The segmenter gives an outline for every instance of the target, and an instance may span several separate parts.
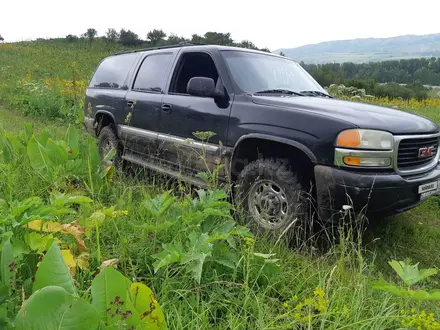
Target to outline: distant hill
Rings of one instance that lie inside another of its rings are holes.
[[[401,59],[427,57],[440,57],[440,33],[436,34],[424,35],[409,35],[387,38],[370,38],[332,41],[315,44],[307,45],[295,48],[285,48],[274,51],[274,53],[278,53],[282,51],[285,55],[299,61],[303,61],[306,63],[317,64],[335,62],[350,62],[361,63],[373,61],[381,61],[393,59]]]

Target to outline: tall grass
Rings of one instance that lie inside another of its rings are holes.
[[[165,313],[169,329],[395,329],[401,325],[403,310],[431,311],[440,319],[440,311],[435,303],[422,304],[395,298],[384,292],[375,291],[369,284],[382,273],[388,278],[397,281],[385,263],[391,258],[403,259],[409,257],[427,267],[436,266],[439,261],[434,251],[440,236],[438,228],[439,212],[434,198],[420,208],[403,216],[390,219],[374,229],[370,229],[359,238],[354,231],[344,231],[330,249],[322,250],[315,244],[309,244],[297,249],[259,237],[240,238],[236,243],[237,261],[228,267],[223,267],[210,260],[205,264],[199,281],[195,280],[192,271],[183,263],[174,263],[154,271],[155,256],[163,252],[163,244],[185,246],[190,233],[199,230],[192,221],[200,215],[192,205],[198,198],[192,194],[163,194],[165,187],[161,179],[148,173],[136,175],[116,174],[109,183],[109,189],[104,189],[94,196],[89,193],[83,184],[65,187],[69,193],[89,194],[94,200],[94,210],[113,205],[118,209],[127,211],[127,215],[103,223],[99,230],[99,238],[95,233],[85,240],[90,252],[90,267],[88,271],[77,271],[77,277],[81,287],[87,288],[100,261],[117,258],[119,270],[134,281],[142,281],[152,288]],[[53,188],[39,179],[29,161],[23,159],[20,166],[1,165],[0,199],[19,201],[35,195],[47,200]],[[20,114],[2,110],[0,114],[7,135],[19,134],[15,126],[26,120]],[[36,135],[44,129],[63,131],[63,126],[55,123],[44,123],[34,119]],[[438,286],[435,279],[425,285],[429,288]],[[204,253],[199,245],[194,252]],[[166,196],[172,197],[172,203],[167,202]],[[175,221],[177,225],[167,225]]]
[[[402,326],[402,310],[431,311],[440,319],[439,305],[432,303],[421,303],[395,298],[386,293],[373,290],[369,283],[382,273],[385,277],[398,282],[387,263],[390,259],[409,259],[426,267],[439,267],[440,259],[436,251],[440,239],[438,198],[432,198],[417,209],[372,225],[360,236],[349,230],[341,233],[340,239],[334,241],[330,249],[322,249],[315,240],[296,248],[259,237],[249,237],[243,230],[232,248],[221,239],[214,250],[202,240],[204,232],[198,219],[207,211],[215,224],[238,220],[228,218],[216,208],[206,211],[197,195],[189,189],[173,190],[166,196],[163,191],[174,187],[167,184],[167,180],[147,172],[134,175],[117,173],[104,183],[105,189],[89,190],[82,177],[63,181],[70,173],[59,172],[57,178],[63,184],[56,187],[41,178],[24,152],[15,164],[0,163],[0,199],[10,202],[21,201],[36,195],[47,202],[55,189],[62,189],[64,193],[82,194],[93,197],[93,211],[112,206],[127,211],[127,215],[105,221],[86,240],[90,255],[90,269],[78,271],[76,277],[81,288],[87,288],[101,260],[118,259],[118,267],[128,278],[145,282],[152,288],[165,312],[169,329],[396,329]],[[55,140],[63,138],[67,126],[62,122],[79,123],[82,119],[82,98],[85,87],[96,66],[103,57],[117,50],[114,45],[99,42],[89,43],[35,43],[0,44],[0,100],[16,111],[0,109],[0,120],[7,136],[19,136],[24,122],[32,120],[36,134],[47,128]],[[393,105],[440,121],[438,104],[400,103],[390,100],[381,100],[380,104]],[[192,258],[190,262],[177,261],[155,270],[157,260],[168,258],[163,252],[167,246]],[[79,133],[83,148],[93,150],[94,141]],[[193,275],[201,259],[206,260],[199,279]],[[427,289],[438,287],[438,275],[426,284]],[[195,248],[190,250],[191,237],[197,237]],[[87,225],[88,218],[80,213],[82,224]],[[229,208],[233,206],[221,200],[223,207]],[[166,201],[170,195],[172,203]]]

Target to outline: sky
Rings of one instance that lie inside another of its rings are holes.
[[[58,0],[1,0],[0,9],[0,33],[6,41],[14,41],[29,40],[38,38],[63,37],[69,34],[79,35],[91,27],[96,29],[103,36],[107,28],[130,29],[145,40],[147,32],[153,29],[163,29],[167,34],[174,33],[188,38],[194,33],[203,35],[206,31],[229,32],[235,41],[250,40],[260,48],[265,47],[274,50],[281,48],[291,48],[325,41],[375,37],[388,37],[411,34],[419,35],[424,34],[440,33],[439,15],[440,9],[440,0],[377,0],[361,1],[339,0],[317,0],[309,1],[287,0],[270,1],[228,0],[205,1],[197,0],[164,0],[160,1],[144,0],[115,1],[111,0],[78,0],[66,2]]]

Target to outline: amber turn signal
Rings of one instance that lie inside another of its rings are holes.
[[[347,165],[358,166],[361,164],[361,159],[362,158],[358,157],[345,156],[343,159],[345,164]]]
[[[360,134],[358,130],[346,130],[339,134],[337,141],[337,145],[341,147],[359,147],[361,144],[361,138]]]

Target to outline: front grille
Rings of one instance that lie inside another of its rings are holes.
[[[423,138],[405,139],[401,141],[399,145],[398,154],[397,165],[400,170],[415,170],[424,166],[432,162],[436,156],[438,151],[439,141],[439,137],[431,137],[429,138]],[[419,150],[424,147],[433,147],[431,156],[424,158],[419,158]]]

